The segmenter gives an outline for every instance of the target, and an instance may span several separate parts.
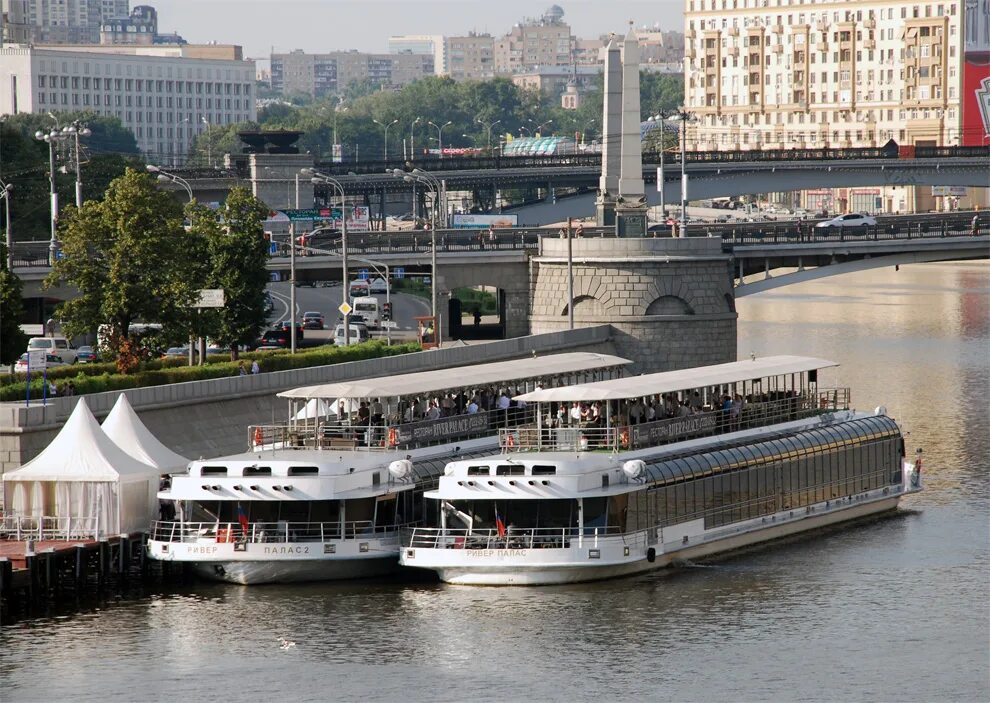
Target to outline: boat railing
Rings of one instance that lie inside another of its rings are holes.
[[[100,526],[98,517],[42,516],[28,516],[13,514],[0,516],[0,538],[19,540],[45,540],[100,539]]]
[[[574,423],[556,427],[531,424],[499,430],[500,447],[507,451],[615,451],[646,448],[693,438],[716,435],[813,417],[849,408],[850,398],[849,388],[826,389],[762,401],[749,401],[735,409],[715,409],[653,421],[608,428],[589,423]]]
[[[395,524],[375,525],[372,521],[296,522],[281,521],[273,522],[249,522],[246,531],[239,522],[201,522],[157,521],[152,524],[151,539],[158,542],[177,543],[213,542],[220,543],[272,543],[323,542],[332,540],[383,537],[396,534],[404,526]]]
[[[600,538],[619,536],[623,533],[619,526],[542,528],[523,528],[511,526],[502,530],[494,529],[452,529],[415,527],[403,531],[402,546],[412,548],[443,549],[523,549],[546,548],[569,548],[573,542],[594,546]]]
[[[374,423],[331,422],[320,419],[248,426],[248,446],[255,451],[273,449],[321,449],[367,451],[386,451],[444,444],[450,441],[492,436],[500,429],[522,425],[533,421],[534,408],[516,407],[455,415],[412,422]]]

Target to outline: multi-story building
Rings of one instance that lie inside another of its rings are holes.
[[[456,80],[485,80],[493,78],[495,74],[494,47],[494,38],[488,34],[469,33],[465,36],[450,37],[446,38],[446,67],[444,73]]]
[[[4,16],[4,42],[9,43],[57,44],[99,44],[102,24],[112,19],[129,17],[129,0],[3,0],[2,5]]]
[[[496,74],[515,74],[534,66],[545,65],[568,65],[571,61],[572,39],[570,26],[563,21],[563,11],[558,5],[551,6],[539,19],[528,19],[514,26],[508,34],[494,42],[494,62]]]
[[[393,54],[372,54],[354,51],[344,51],[321,54],[308,54],[300,50],[285,54],[271,54],[271,84],[274,91],[282,94],[303,93],[315,96],[323,96],[342,92],[351,82],[369,80],[385,89],[400,88],[420,78],[434,73],[434,59],[432,55],[407,53]]]
[[[555,66],[536,66],[530,70],[517,73],[512,76],[512,80],[515,85],[528,90],[534,90],[557,96],[564,92],[569,83],[573,83],[578,92],[584,92],[593,87],[601,71],[601,67],[584,65],[574,66],[559,65]]]
[[[134,134],[140,149],[151,159],[162,164],[177,165],[185,159],[195,136],[211,127],[256,120],[254,95],[255,67],[253,60],[244,59],[239,45],[186,45],[177,46],[48,46],[10,45],[0,48],[0,71],[5,78],[0,84],[0,113],[13,114],[24,112],[90,111],[100,115],[115,116]]]
[[[104,20],[100,29],[100,43],[105,45],[122,44],[148,45],[155,44],[183,44],[188,43],[175,33],[163,34],[158,34],[158,18],[156,8],[142,4],[133,8],[128,16]]]
[[[694,116],[687,133],[687,148],[704,150],[766,148],[876,146],[893,139],[900,144],[948,145],[961,144],[961,97],[964,0],[858,0],[854,3],[839,0],[763,0],[686,0],[685,106]],[[879,189],[841,195],[818,193],[818,200],[832,203],[832,209],[899,210],[933,206],[930,193],[926,198],[919,188],[915,198]],[[807,204],[817,209],[820,203],[809,200]]]
[[[444,35],[394,35],[389,37],[387,46],[389,54],[416,54],[434,56],[434,69],[437,75],[444,75],[446,71],[446,59],[445,54],[446,44]]]

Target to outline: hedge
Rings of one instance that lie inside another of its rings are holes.
[[[215,361],[208,360],[205,366],[178,366],[170,363],[158,364],[159,360],[153,361],[136,373],[123,375],[111,372],[113,364],[96,364],[53,369],[48,377],[56,381],[61,390],[64,381],[72,380],[77,395],[235,376],[239,375],[239,363],[215,357]],[[379,339],[347,347],[326,346],[291,354],[285,351],[256,352],[240,356],[248,362],[257,359],[262,372],[280,371],[341,363],[403,354],[421,350],[418,343],[407,343],[388,346]],[[0,388],[0,401],[16,401],[26,399],[26,382],[22,377]],[[35,400],[42,398],[42,376],[32,374],[31,398]],[[76,376],[60,372],[75,371]]]

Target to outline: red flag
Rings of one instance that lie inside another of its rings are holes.
[[[238,503],[238,513],[237,518],[243,533],[246,534],[248,533],[249,525],[248,519],[240,503]]]
[[[506,527],[496,507],[495,510],[495,521],[497,533],[499,537],[505,537],[507,533]]]

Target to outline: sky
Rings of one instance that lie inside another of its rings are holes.
[[[218,42],[243,45],[247,57],[266,60],[272,51],[285,52],[300,48],[309,53],[354,49],[369,52],[386,52],[388,36],[398,34],[433,34],[460,35],[472,30],[497,36],[503,35],[524,18],[541,15],[555,0],[158,0],[148,0],[158,11],[160,32],[177,32],[192,43]],[[607,32],[625,32],[631,20],[638,26],[660,23],[661,28],[683,30],[683,0],[556,0],[576,37],[596,37]]]

